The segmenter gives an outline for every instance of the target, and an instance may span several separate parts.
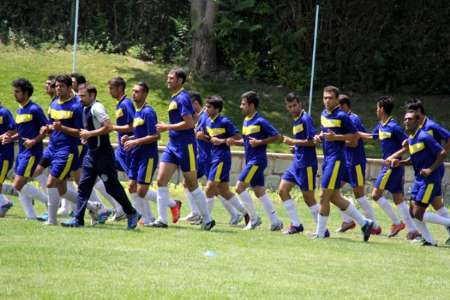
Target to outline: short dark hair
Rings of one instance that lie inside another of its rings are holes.
[[[388,115],[391,115],[392,112],[394,107],[394,102],[392,97],[390,96],[382,96],[377,99],[377,103],[378,107],[383,108],[384,112]]]
[[[301,102],[301,101],[298,95],[294,92],[292,92],[288,93],[285,97],[285,101],[291,103],[289,102],[293,102],[295,101],[299,103]]]
[[[149,86],[144,82],[142,81],[135,84],[143,88],[144,92],[147,93],[149,92]]]
[[[323,90],[323,92],[328,92],[333,93],[338,98],[340,93],[339,88],[329,85],[331,86],[326,86]]]
[[[214,108],[219,110],[219,112],[221,112],[223,108],[223,99],[221,96],[213,95],[212,96],[208,96],[206,99],[206,103],[209,104],[214,107]]]
[[[249,104],[253,103],[256,110],[259,104],[259,99],[256,92],[254,91],[249,91],[244,93],[243,93],[240,98],[241,100],[245,98],[248,104]]]
[[[192,103],[193,102],[195,101],[198,102],[202,107],[203,103],[201,96],[198,92],[192,91],[190,92],[189,93]]]
[[[406,110],[411,110],[418,111],[423,115],[425,115],[425,110],[423,105],[423,101],[419,98],[413,98],[406,103]]]
[[[120,87],[125,91],[126,85],[126,81],[121,77],[114,77],[108,81],[108,84],[113,86]]]
[[[86,87],[86,89],[89,95],[90,95],[94,94],[96,98],[97,94],[97,90],[95,86],[90,84],[89,83]]]
[[[12,82],[12,86],[19,89],[24,93],[26,93],[28,97],[31,97],[33,93],[34,89],[34,88],[31,82],[28,80],[24,78],[20,78],[18,79],[17,79]]]
[[[71,79],[72,77],[76,79],[77,83],[78,84],[82,84],[87,82],[85,76],[80,73],[74,72],[70,74]]]
[[[413,109],[408,109],[407,111],[406,109],[405,115],[409,113],[415,114],[414,115],[417,121],[418,120],[419,120],[420,117],[418,111]]]
[[[53,88],[55,88],[55,83],[56,75],[55,75],[51,74],[53,75],[48,75],[47,80],[50,81],[50,86]]]
[[[349,107],[351,107],[351,101],[349,96],[345,94],[340,94],[339,97],[339,104],[341,105],[345,104]]]
[[[72,80],[70,76],[66,74],[64,74],[56,76],[55,81],[55,82],[59,82],[64,84],[68,87],[71,87],[72,85]]]
[[[169,73],[174,73],[175,75],[178,79],[182,79],[182,83],[184,84],[186,82],[187,74],[185,70],[181,68],[177,67],[172,69],[171,69]]]

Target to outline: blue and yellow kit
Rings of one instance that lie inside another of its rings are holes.
[[[198,168],[197,173],[197,177],[200,178],[204,176],[208,176],[211,165],[211,152],[212,144],[209,142],[197,139],[198,154],[197,157],[197,166]],[[205,124],[208,118],[208,114],[204,111],[202,111],[199,116],[196,127],[196,132],[200,131],[204,131],[205,134],[208,134],[205,130]]]
[[[116,125],[121,126],[132,124],[133,122],[135,112],[135,108],[132,100],[128,98],[124,95],[121,99],[117,101],[115,114],[116,118]],[[120,171],[128,173],[128,168],[130,161],[130,153],[124,150],[121,141],[121,139],[124,134],[125,133],[119,132],[117,133],[118,141],[118,146],[115,151],[115,161],[116,169]]]
[[[8,172],[13,166],[14,154],[14,143],[2,144],[0,142],[0,183],[1,185],[4,181]],[[16,124],[13,117],[11,113],[6,107],[0,106],[0,136],[9,131],[16,130]]]

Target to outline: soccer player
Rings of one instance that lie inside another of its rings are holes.
[[[358,138],[357,142],[350,143],[346,143],[345,148],[345,160],[346,160],[344,172],[342,180],[344,186],[346,182],[352,187],[355,198],[364,211],[366,217],[374,222],[374,225],[372,229],[372,234],[381,234],[381,227],[377,224],[374,211],[365,194],[365,181],[366,159],[363,140]],[[344,94],[339,94],[339,105],[342,111],[346,112],[349,116],[356,130],[360,132],[367,132],[361,121],[360,117],[351,111],[351,106],[350,97]],[[352,219],[340,210],[339,210],[343,219],[342,226],[335,231],[340,232],[344,232],[355,227],[356,225]]]
[[[291,221],[291,222],[284,234],[294,234],[303,232],[304,228],[298,215],[293,201],[290,192],[295,185],[298,185],[302,193],[305,202],[309,208],[315,224],[318,218],[319,206],[316,201],[314,194],[317,171],[317,159],[314,138],[316,132],[312,119],[304,110],[304,106],[298,95],[292,92],[285,97],[285,102],[286,108],[293,119],[292,124],[292,131],[293,137],[283,136],[283,142],[288,145],[294,147],[294,159],[291,165],[283,174],[279,187],[278,193],[286,209]]]
[[[407,239],[411,240],[417,238],[419,234],[415,225],[410,215],[408,206],[404,200],[403,188],[404,182],[404,167],[395,167],[385,164],[382,168],[375,182],[372,192],[372,197],[378,204],[390,219],[392,224],[388,237],[394,237],[405,228],[405,223],[408,231]],[[359,135],[366,140],[379,140],[381,143],[381,149],[385,160],[398,151],[402,149],[402,143],[408,138],[405,132],[391,116],[394,105],[393,99],[388,96],[382,96],[377,101],[377,108],[376,112],[379,122],[371,133],[367,133],[359,132]],[[398,218],[389,202],[382,194],[387,190],[392,194],[394,203],[396,204],[404,223]]]
[[[210,231],[215,225],[215,221],[210,216],[204,193],[199,187],[197,177],[196,157],[197,147],[196,139],[194,130],[195,126],[195,122],[193,117],[194,113],[191,100],[189,95],[183,88],[187,76],[185,70],[178,68],[170,70],[167,77],[167,85],[172,93],[171,101],[168,108],[169,118],[169,123],[160,123],[156,125],[159,132],[169,131],[169,142],[164,151],[159,165],[157,185],[158,185],[157,196],[159,219],[152,223],[153,227],[168,228],[167,207],[176,202],[170,199],[169,190],[167,186],[170,179],[179,166],[182,170],[185,184],[194,200],[200,212],[203,219],[202,229]]]
[[[412,196],[412,214],[417,227],[422,235],[423,240],[421,242],[423,246],[436,246],[437,244],[433,238],[426,225],[426,221],[423,214],[427,213],[434,223],[440,224],[450,228],[450,218],[446,218],[430,212],[426,212],[427,207],[434,201],[441,196],[441,175],[439,169],[447,154],[446,150],[429,134],[420,128],[419,116],[417,112],[413,110],[409,110],[405,115],[404,120],[405,127],[409,135],[408,142],[408,147],[410,155],[410,159],[399,161],[394,159],[390,162],[394,165],[405,165],[412,164],[415,175],[415,180],[414,184],[416,188],[415,192]],[[450,243],[448,239],[446,243]]]
[[[47,124],[47,119],[41,107],[31,100],[34,89],[30,81],[24,78],[20,78],[12,82],[13,92],[16,99],[20,106],[16,113],[17,134],[4,136],[4,143],[8,143],[15,139],[19,139],[19,151],[16,158],[15,171],[15,176],[13,184],[14,188],[18,191],[20,201],[24,209],[27,219],[32,220],[36,220],[36,214],[32,202],[33,197],[47,204],[47,200],[39,196],[41,192],[35,187],[31,183],[27,183],[31,178],[38,163],[42,157],[43,147],[42,141],[45,136],[45,132],[40,132]]]
[[[98,177],[104,182],[107,192],[115,198],[121,206],[127,215],[128,222],[127,229],[133,229],[136,227],[139,217],[137,212],[132,206],[123,188],[118,179],[117,172],[112,163],[114,160],[114,153],[109,138],[109,133],[112,129],[112,125],[103,105],[96,100],[97,90],[94,86],[90,86],[79,90],[80,99],[84,106],[83,111],[83,128],[79,134],[83,144],[88,145],[88,151],[84,159],[82,166],[82,173],[80,183],[78,189],[77,206],[74,218],[68,220],[60,224],[66,227],[80,227],[84,226],[84,215],[90,195]]]
[[[77,94],[79,89],[80,85],[87,84],[87,81],[85,76],[79,73],[75,72],[70,74],[71,80],[72,80],[72,84],[73,94]]]
[[[243,139],[238,141],[233,139],[228,140],[230,145],[243,145],[245,150],[245,167],[241,172],[236,186],[236,190],[242,203],[250,217],[250,220],[244,230],[253,230],[262,223],[260,216],[257,213],[251,197],[247,189],[250,185],[256,196],[260,199],[264,209],[271,222],[270,231],[277,231],[282,229],[283,224],[277,215],[273,207],[272,201],[266,192],[264,184],[264,171],[267,166],[267,145],[279,141],[281,137],[277,130],[261,115],[257,111],[259,103],[259,99],[256,92],[249,91],[242,94],[240,98],[240,108],[245,117],[242,131]]]
[[[322,176],[320,200],[320,207],[315,238],[326,238],[326,226],[328,219],[330,208],[330,201],[334,204],[357,222],[361,226],[364,242],[370,238],[373,221],[365,218],[360,214],[352,203],[341,197],[340,191],[342,178],[345,166],[345,144],[347,141],[351,143],[356,141],[358,137],[357,132],[347,113],[343,112],[339,107],[339,89],[333,86],[326,86],[323,91],[323,102],[325,108],[321,115],[321,133],[313,138],[318,142],[323,140],[323,147],[324,159],[322,169]]]
[[[198,134],[203,135],[211,145],[211,163],[207,177],[208,179],[205,191],[210,212],[212,211],[213,197],[218,195],[231,217],[229,223],[231,225],[238,225],[244,216],[249,217],[236,195],[229,190],[229,177],[231,169],[232,159],[229,143],[230,139],[237,140],[242,139],[238,130],[231,120],[221,114],[223,107],[223,99],[219,96],[211,96],[206,99],[206,112],[208,117],[202,127]],[[208,135],[204,135],[205,131]]]

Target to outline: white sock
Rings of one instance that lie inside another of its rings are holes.
[[[9,203],[9,202],[3,194],[0,194],[0,206],[2,206],[8,203]]]
[[[197,187],[197,189],[191,192],[191,194],[203,218],[203,222],[208,224],[211,220],[205,195],[204,194],[200,187]]]
[[[338,211],[341,217],[343,222],[348,223],[354,222],[353,221],[353,219],[342,210],[338,208]]]
[[[47,205],[48,203],[48,196],[32,184],[34,183],[28,182],[23,187],[21,191],[22,193],[26,193],[28,197],[38,200],[43,203]]]
[[[279,218],[277,216],[276,212],[273,207],[272,201],[267,193],[258,199],[262,200],[261,201],[264,209],[267,215],[270,219],[272,224],[276,224],[280,222]]]
[[[2,186],[2,193],[6,194],[7,195],[18,195],[16,194],[17,192],[13,185],[7,183],[3,183]]]
[[[60,199],[59,195],[58,190],[57,188],[48,188],[48,223],[51,224],[57,224],[57,212],[59,205]]]
[[[197,206],[194,201],[190,192],[186,187],[184,190],[184,192],[188,200],[189,204],[191,208],[191,211],[193,215],[200,215],[200,212]]]
[[[212,214],[212,212],[214,205],[214,198],[208,198],[207,196],[206,200],[208,208],[210,214]]]
[[[416,226],[424,239],[428,242],[433,243],[431,244],[436,244],[436,242],[433,238],[427,227],[425,223],[415,218],[413,219],[416,225]]]
[[[218,197],[224,207],[230,215],[232,217],[236,216],[238,213],[238,211],[233,206],[230,202],[223,197],[219,195]]]
[[[233,194],[233,197],[227,200],[225,200],[233,206],[233,207],[243,215],[247,214],[247,212],[244,207],[239,200],[235,194]]]
[[[450,218],[446,218],[439,215],[435,213],[426,211],[428,212],[425,212],[423,219],[424,222],[442,225],[446,227],[450,227]]]
[[[320,205],[316,203],[317,204],[315,204],[311,206],[309,206],[309,209],[312,217],[315,224],[317,224],[318,218],[319,213]]]
[[[65,194],[60,196],[66,199],[72,203],[76,206],[78,199],[78,192],[68,188]],[[95,212],[96,212],[99,210],[99,206],[95,204],[97,204],[98,203],[93,203],[90,201],[88,201],[86,206],[88,210]]]
[[[121,214],[122,211],[123,213],[123,209],[122,207],[112,196],[107,193],[106,189],[102,180],[100,180],[95,184],[94,188],[109,202],[116,212],[116,213]]]
[[[19,199],[22,205],[26,215],[28,219],[36,219],[36,215],[32,202],[31,198],[21,191],[18,191],[19,195]]]
[[[40,188],[44,190],[46,190],[47,187],[46,186],[47,181],[48,177],[47,176],[46,177],[43,173],[38,176],[34,178],[39,184]]]
[[[402,218],[407,228],[408,232],[416,231],[417,229],[417,227],[415,225],[414,221],[413,221],[409,211],[409,208],[405,201],[403,201],[403,202],[397,205],[397,207]]]
[[[353,203],[350,202],[348,207],[347,208],[344,212],[356,221],[361,227],[364,226],[367,220],[364,217],[356,208],[353,204]]]
[[[362,196],[362,197],[356,199],[357,201],[361,206],[364,211],[366,217],[371,220],[376,224],[377,224],[375,215],[373,207],[371,205],[368,200],[366,196]]]
[[[167,209],[168,205],[167,204],[170,198],[169,190],[168,187],[158,187],[157,192],[157,201],[158,207],[159,221],[165,224],[168,224],[168,218]]]
[[[151,189],[149,189],[145,197],[145,200],[155,202],[156,204],[157,200],[157,192]]]
[[[150,210],[150,207],[145,199],[139,196],[135,193],[134,192],[131,196],[133,200],[136,210],[142,215],[144,223],[147,224],[153,221],[155,219],[154,218]]]
[[[327,226],[328,216],[322,216],[319,212],[318,217],[316,231],[316,235],[319,237],[324,237]]]
[[[400,224],[400,220],[399,219],[396,215],[391,205],[388,200],[384,197],[381,197],[377,202],[379,206],[380,206],[390,219],[392,223],[396,225]]]
[[[256,218],[257,216],[256,210],[251,197],[247,190],[245,190],[240,194],[239,195],[240,200],[241,198],[241,202],[244,207],[252,220]]]
[[[151,210],[150,203],[144,198],[143,204],[144,216],[144,223],[149,223],[154,221],[155,219],[155,218]],[[147,221],[149,222],[146,222]]]
[[[283,204],[286,209],[291,221],[292,225],[297,227],[301,224],[299,216],[298,216],[296,208],[293,200],[291,199],[287,199],[289,200],[283,201]]]
[[[450,218],[450,216],[447,208],[445,207],[441,207],[440,209],[436,211],[437,214],[441,216],[446,218]]]

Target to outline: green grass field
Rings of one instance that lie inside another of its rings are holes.
[[[385,234],[371,238],[370,243],[363,243],[359,229],[343,234],[332,233],[332,238],[325,240],[311,240],[306,233],[294,236],[285,236],[278,232],[269,232],[267,218],[258,205],[264,224],[255,231],[247,232],[238,227],[227,226],[228,217],[220,203],[215,203],[214,216],[218,223],[212,232],[204,232],[184,222],[170,226],[169,230],[138,227],[136,231],[125,231],[125,222],[73,229],[59,227],[47,227],[36,221],[26,221],[19,203],[14,199],[15,204],[6,218],[0,219],[0,287],[2,299],[311,299],[325,298],[342,299],[448,299],[450,288],[450,262],[449,249],[444,247],[432,248],[412,245],[404,239],[405,233],[401,232],[397,238],[388,239]],[[301,199],[297,196],[299,212],[308,233],[314,229],[309,212]],[[439,226],[431,226],[432,232],[441,244],[447,238],[446,231]],[[272,194],[277,210],[286,224],[288,219],[278,197]],[[337,213],[333,210],[328,227],[333,231],[339,224]],[[389,231],[387,221],[376,206],[376,212],[384,231]],[[207,250],[213,251],[217,256],[209,257],[204,255]],[[38,204],[38,211],[43,212],[46,208]],[[187,207],[183,207],[183,214],[187,214]],[[179,188],[175,193],[181,195]]]

